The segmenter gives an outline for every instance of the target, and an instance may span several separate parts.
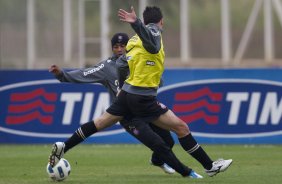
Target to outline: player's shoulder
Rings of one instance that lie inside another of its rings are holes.
[[[151,23],[146,26],[150,31],[153,36],[158,37],[161,35],[161,31],[160,28],[155,24]]]
[[[116,61],[117,57],[115,56],[110,56],[112,57],[108,57],[108,58],[103,60],[103,61],[100,62],[102,63],[112,63]]]
[[[100,66],[104,67],[103,68],[110,64],[111,62],[112,64],[112,59],[110,58],[106,58],[108,59],[105,59],[96,64],[95,67]]]
[[[106,70],[113,70],[111,69],[116,67],[116,58],[110,57],[100,62],[100,65],[102,65],[105,71]]]

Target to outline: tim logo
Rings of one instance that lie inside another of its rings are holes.
[[[16,135],[32,137],[61,138],[67,138],[82,124],[100,116],[110,104],[110,98],[108,93],[102,85],[84,84],[74,84],[60,83],[56,80],[38,80],[11,84],[4,86],[0,86],[1,103],[0,104],[0,133],[3,132]],[[117,123],[106,130],[94,135],[96,136],[100,136],[116,134],[125,132],[118,123]]]
[[[188,124],[193,132],[201,136],[214,137],[254,137],[277,135],[282,134],[282,83],[262,80],[236,79],[219,79],[217,80],[204,80],[180,83],[173,85],[161,88],[159,94],[159,100],[169,107],[174,113]]]

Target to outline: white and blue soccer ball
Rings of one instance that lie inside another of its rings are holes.
[[[61,181],[66,179],[70,174],[71,170],[71,166],[69,162],[66,159],[62,158],[61,158],[59,162],[52,168],[48,162],[47,167],[48,168],[46,168],[48,175],[52,180],[57,181]]]

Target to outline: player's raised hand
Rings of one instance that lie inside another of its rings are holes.
[[[54,74],[55,75],[59,75],[61,72],[60,68],[56,65],[52,65],[49,69],[49,72]]]
[[[128,12],[122,9],[120,9],[119,8],[118,15],[121,21],[127,22],[130,23],[134,23],[136,21],[137,17],[135,12],[133,6],[131,6],[131,12]]]

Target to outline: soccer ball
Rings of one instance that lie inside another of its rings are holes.
[[[52,168],[50,164],[48,163],[46,168],[48,175],[52,180],[56,181],[60,181],[64,180],[70,175],[71,167],[71,166],[67,160],[63,158],[61,158],[59,162]]]

